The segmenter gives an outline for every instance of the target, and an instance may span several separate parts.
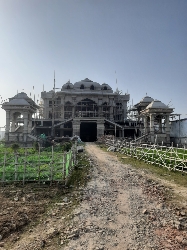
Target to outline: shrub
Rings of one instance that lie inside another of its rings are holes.
[[[17,153],[20,147],[20,145],[16,143],[15,143],[11,145],[11,150],[15,152],[13,153]]]

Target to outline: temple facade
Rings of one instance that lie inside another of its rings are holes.
[[[107,135],[113,135],[117,137],[127,137],[131,140],[145,142],[170,144],[170,128],[171,126],[170,117],[174,110],[163,103],[146,95],[140,102],[136,104],[130,109],[127,108],[127,104],[130,98],[130,94],[121,94],[118,90],[114,91],[107,83],[100,84],[92,81],[87,78],[73,84],[69,81],[62,86],[57,92],[55,87],[51,90],[47,92],[45,91],[41,92],[41,102],[39,106],[30,98],[26,94],[22,92],[9,99],[8,102],[3,103],[2,107],[6,112],[6,123],[5,140],[7,144],[17,142],[24,146],[32,146],[33,142],[38,140],[41,135],[48,138],[58,138],[71,137],[75,135],[79,136],[84,141],[96,141],[100,136]],[[129,115],[133,112],[133,116]]]
[[[59,136],[71,136],[76,135],[80,136],[83,141],[94,141],[103,134],[117,134],[123,137],[123,129],[121,125],[123,125],[124,121],[127,117],[127,103],[130,98],[129,94],[121,95],[117,92],[114,92],[108,84],[101,84],[92,81],[87,78],[73,84],[70,81],[63,85],[60,91],[56,92],[52,90],[48,92],[45,91],[41,93],[41,97],[43,100],[43,110],[41,115],[43,120],[36,121],[36,130],[46,134],[46,135]]]

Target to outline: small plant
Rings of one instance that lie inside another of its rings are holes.
[[[39,144],[36,140],[33,144],[33,149],[36,151],[40,150],[39,149]]]
[[[71,142],[67,142],[62,145],[63,146],[63,150],[68,152],[71,148],[72,147],[72,143]]]
[[[11,150],[15,152],[13,153],[17,153],[20,147],[19,144],[15,143],[11,145]]]
[[[90,164],[88,160],[88,156],[83,153],[79,153],[77,156],[77,165],[76,165],[74,170],[70,176],[70,178],[68,180],[67,186],[69,187],[74,186],[78,187],[83,186],[87,183],[90,168]]]

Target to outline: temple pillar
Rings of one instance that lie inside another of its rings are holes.
[[[6,111],[6,122],[5,137],[5,141],[9,141],[9,137],[10,127],[10,111]]]
[[[110,120],[113,121],[114,120],[113,113],[113,106],[111,106],[110,109]]]
[[[28,133],[31,133],[32,129],[32,115],[30,114],[27,116],[29,117],[28,122]]]
[[[80,121],[75,121],[75,119],[72,123],[73,131],[73,135],[81,136],[80,135]]]
[[[11,132],[15,132],[16,126],[16,118],[14,113],[12,116]]]
[[[124,139],[124,128],[122,131],[122,136]]]
[[[104,121],[97,121],[97,138],[98,138],[104,135]]]
[[[148,133],[147,126],[147,116],[146,116],[143,118],[144,122],[144,131],[146,135]]]
[[[75,106],[73,106],[72,109],[72,118],[76,117],[75,116]]]
[[[102,111],[102,106],[99,106],[98,109],[98,117],[103,117],[103,111],[102,113],[103,109]]]
[[[27,140],[28,128],[28,114],[26,111],[23,115],[24,123],[23,132],[24,142],[28,141]]]
[[[165,119],[165,123],[166,129],[165,127],[166,139],[166,143],[170,143],[170,128],[169,119],[169,115],[170,114],[166,115]]]
[[[159,132],[162,133],[162,118],[163,117],[159,118]]]
[[[62,105],[61,108],[61,119],[64,120],[64,105]]]
[[[150,114],[150,135],[151,143],[154,143],[155,142],[155,138],[154,125],[154,114]]]

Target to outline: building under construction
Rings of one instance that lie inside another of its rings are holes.
[[[63,85],[60,91],[56,92],[52,90],[48,92],[45,91],[40,94],[43,101],[43,106],[40,115],[42,118],[35,121],[37,134],[45,133],[45,135],[51,135],[57,137],[78,135],[84,141],[94,141],[103,134],[114,134],[118,136],[123,136],[123,129],[124,121],[127,117],[127,103],[130,97],[129,94],[122,95],[118,92],[113,92],[112,88],[107,84],[101,84],[92,81],[87,78],[73,84],[70,81]]]
[[[119,137],[126,137],[136,140],[144,140],[154,143],[156,139],[159,143],[163,142],[169,145],[170,141],[170,122],[169,118],[173,110],[163,103],[150,97],[146,96],[138,103],[129,109],[127,108],[127,104],[130,98],[130,94],[122,94],[117,89],[115,93],[107,83],[100,84],[92,81],[87,78],[73,84],[69,81],[63,85],[60,91],[56,91],[55,84],[53,89],[48,92],[44,91],[41,94],[41,103],[38,105],[24,93],[20,93],[9,99],[9,102],[5,102],[2,107],[6,112],[6,123],[5,140],[8,145],[16,141],[26,146],[31,146],[33,142],[39,136],[58,138],[71,137],[75,135],[80,136],[82,141],[96,141],[100,136],[107,135],[113,135]]]

